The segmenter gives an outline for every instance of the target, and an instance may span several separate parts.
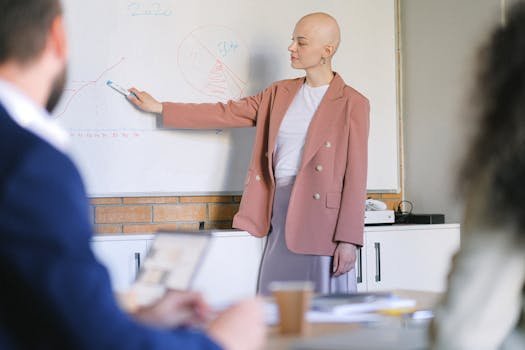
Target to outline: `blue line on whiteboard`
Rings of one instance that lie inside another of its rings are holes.
[[[131,16],[165,16],[163,17],[171,16],[174,12],[170,9],[163,8],[159,2],[136,1],[128,3],[128,10]]]
[[[248,56],[245,49],[245,45],[241,45],[239,40],[235,39],[236,35],[232,28],[221,26],[201,26],[192,31],[180,44],[178,52],[178,63],[186,82],[196,90],[208,96],[222,100],[237,99],[244,95],[244,90],[247,85],[247,79],[241,77],[241,72],[236,72],[237,66],[235,70],[230,67],[235,61]],[[223,36],[223,39],[215,41],[217,34]]]

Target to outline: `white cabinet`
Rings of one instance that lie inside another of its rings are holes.
[[[405,289],[440,292],[444,291],[446,287],[446,281],[452,257],[459,247],[460,241],[460,226],[456,224],[446,224],[442,225],[418,225],[371,227],[365,228],[365,241],[362,253],[362,259],[363,281],[359,288],[364,291],[390,290],[397,289]]]
[[[131,235],[127,236],[123,235],[106,235],[104,236],[95,236],[92,241],[92,249],[99,261],[105,265],[109,272],[113,289],[117,292],[122,292],[127,290],[136,277],[142,260],[143,260],[153,238],[153,235]]]
[[[358,252],[356,267],[359,291],[368,291],[402,289],[408,289],[439,292],[444,290],[451,257],[459,247],[460,239],[460,226],[455,223],[445,225],[413,225],[373,226],[365,227],[364,246]],[[213,232],[213,239],[193,283],[193,289],[201,292],[208,301],[214,303],[221,303],[255,294],[260,261],[263,250],[263,240],[253,237],[246,232],[233,230]],[[141,261],[150,245],[153,235],[109,235],[93,237],[93,248],[100,261],[108,267],[114,289],[119,292],[127,290],[135,278]]]
[[[263,250],[263,240],[252,236],[245,232],[239,231],[232,231],[230,232],[220,232],[215,233],[209,248],[200,268],[193,283],[193,290],[201,292],[206,300],[211,303],[223,303],[255,295],[257,283],[260,261]]]
[[[263,249],[263,240],[252,236],[245,232],[233,230],[222,230],[212,233],[213,237],[207,250],[206,255],[195,276],[192,289],[201,292],[208,302],[219,304],[245,297],[255,295],[260,261]],[[92,243],[93,251],[100,261],[108,268],[113,288],[116,292],[123,292],[129,289],[137,274],[140,265],[155,235],[105,235],[94,237]]]

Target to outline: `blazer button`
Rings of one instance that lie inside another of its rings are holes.
[[[265,152],[265,157],[268,158],[268,152]]]
[[[326,149],[327,148],[330,148],[331,146],[331,144],[328,140],[325,144]]]
[[[317,165],[315,169],[316,171],[321,172],[323,169],[322,165]]]
[[[256,175],[255,179],[257,180],[255,181],[260,181],[261,179],[262,178],[258,175]]]
[[[313,196],[314,199],[319,200],[321,197],[319,193],[315,193]]]

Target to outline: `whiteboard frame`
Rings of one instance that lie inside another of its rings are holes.
[[[367,193],[378,193],[399,194],[403,194],[404,184],[404,174],[403,170],[404,160],[404,151],[403,116],[403,73],[402,64],[403,60],[401,36],[402,31],[401,20],[401,7],[400,0],[395,0],[395,48],[396,54],[395,58],[396,82],[396,136],[397,134],[396,146],[398,153],[397,180],[397,188],[393,189],[367,189]]]
[[[404,180],[403,169],[403,131],[402,108],[402,69],[401,65],[402,61],[401,42],[400,0],[393,0],[395,9],[394,11],[395,41],[394,45],[395,55],[395,69],[396,83],[395,81],[396,90],[395,105],[396,113],[395,117],[396,121],[396,134],[395,145],[397,153],[397,166],[395,170],[396,182],[395,188],[379,188],[367,189],[367,193],[402,193]],[[95,198],[122,197],[159,197],[182,196],[204,196],[208,195],[217,196],[240,196],[244,193],[242,189],[237,191],[228,190],[222,191],[168,191],[154,192],[150,191],[142,192],[120,192],[98,193],[88,193],[88,197]]]

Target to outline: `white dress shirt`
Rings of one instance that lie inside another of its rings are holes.
[[[52,145],[60,151],[65,152],[69,142],[69,137],[66,131],[63,129],[54,121],[46,110],[35,103],[26,95],[16,87],[7,81],[0,79],[0,104],[6,109],[8,113],[15,122]]]

